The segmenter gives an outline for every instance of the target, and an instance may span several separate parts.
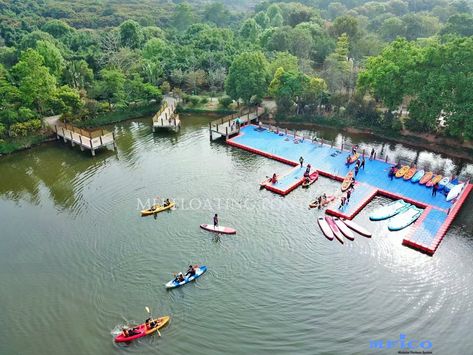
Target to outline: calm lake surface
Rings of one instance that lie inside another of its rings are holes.
[[[433,354],[471,354],[473,346],[473,200],[471,195],[433,258],[400,245],[405,231],[393,233],[387,231],[387,222],[370,222],[367,214],[386,199],[375,199],[355,220],[374,232],[373,238],[358,237],[345,245],[323,238],[315,219],[323,212],[306,209],[308,202],[319,193],[339,190],[339,183],[322,178],[307,190],[298,189],[284,198],[260,189],[258,183],[273,172],[285,172],[288,166],[227,146],[221,142],[208,142],[208,116],[186,116],[180,134],[151,133],[150,118],[115,125],[118,152],[100,151],[95,158],[76,148],[57,142],[0,159],[0,354],[280,354],[396,354],[399,348],[381,351],[370,349],[370,340],[399,340],[401,332],[409,339],[431,341]],[[419,161],[419,165],[462,176],[473,175],[473,165],[423,150],[419,152],[398,144],[384,144],[384,155]],[[171,324],[161,330],[162,336],[146,337],[128,346],[114,345],[112,333],[128,322],[146,319],[145,306],[151,307],[153,314],[171,315]],[[197,282],[168,292],[163,285],[178,271],[183,271],[190,263],[207,265],[209,269]],[[176,198],[178,209],[152,217],[140,218],[140,205],[157,196]],[[200,223],[210,223],[214,212],[219,212],[220,224],[238,229],[238,235],[218,238],[198,228]],[[347,143],[359,143],[362,148],[383,148],[383,142],[363,137],[347,138]],[[332,131],[319,131],[317,135],[340,142],[342,137]]]

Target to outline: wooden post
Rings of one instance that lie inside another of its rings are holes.
[[[73,133],[74,132],[70,131],[71,142],[71,146],[74,147],[73,134]]]
[[[81,148],[82,146],[82,138],[81,137],[83,136],[79,135],[79,137]]]
[[[386,155],[385,161],[387,164],[388,160],[388,155]]]
[[[117,147],[116,146],[115,135],[113,131],[112,133],[113,143],[113,147],[115,151]]]
[[[212,127],[210,121],[209,123],[209,131],[210,141],[212,141]]]
[[[56,138],[59,139],[58,131],[57,126],[56,124],[55,126]]]
[[[64,143],[68,142],[67,141],[64,129],[64,127],[62,128],[63,136]]]
[[[100,145],[103,146],[103,143],[102,136],[100,136]],[[103,131],[103,130],[102,129],[102,131]]]
[[[226,139],[227,141],[229,137],[228,132],[228,125],[226,128]]]

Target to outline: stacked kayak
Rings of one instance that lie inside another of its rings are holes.
[[[394,201],[385,206],[383,206],[374,211],[370,216],[370,220],[377,221],[387,219],[405,211],[410,206],[412,206],[408,203],[407,203],[401,199],[401,200]]]
[[[417,171],[411,179],[412,184],[413,183],[416,183],[420,181],[422,179],[425,174],[424,170],[421,170]]]
[[[367,237],[371,237],[372,235],[372,233],[368,231],[368,230],[354,222],[350,220],[342,220],[343,223],[351,229],[359,234],[364,236]]]
[[[424,185],[428,183],[432,180],[434,174],[432,173],[434,172],[426,172],[422,177],[419,182],[419,184]]]
[[[443,176],[439,174],[435,176],[432,179],[426,183],[427,188],[428,187],[431,187],[437,183],[438,183],[442,180]]]
[[[317,171],[315,171],[309,175],[309,180],[307,183],[304,179],[304,181],[302,185],[303,188],[307,188],[317,180],[319,175]]]
[[[439,188],[438,190],[440,191],[444,189],[446,185],[450,182],[450,178],[449,177],[445,177],[437,183],[439,184]]]
[[[366,237],[371,237],[372,234],[367,230],[356,223],[352,221],[347,220],[343,220],[336,217],[325,216],[325,217],[318,217],[318,223],[324,235],[330,240],[337,238],[343,245],[344,241],[344,237],[350,240],[354,240],[354,233],[351,231],[354,231]]]
[[[408,208],[393,217],[390,221],[387,228],[391,231],[397,231],[405,228],[416,221],[420,216],[422,214],[423,210],[416,207],[411,204]]]
[[[318,223],[323,233],[327,238],[327,239],[332,240],[334,239],[334,235],[329,225],[325,219],[323,218],[325,217],[319,217],[318,219]]]
[[[170,289],[172,288],[176,288],[184,285],[188,283],[193,281],[198,278],[204,273],[208,270],[206,266],[200,266],[195,268],[195,274],[192,276],[184,277],[184,280],[180,282],[175,279],[172,280],[165,284],[166,288]]]
[[[415,167],[410,168],[404,175],[403,178],[405,180],[409,180],[413,177],[417,170]]]
[[[395,175],[396,178],[400,178],[404,176],[409,170],[409,165],[408,167],[407,165],[402,167],[398,170],[397,171]]]
[[[135,326],[131,328],[132,334],[128,336],[125,336],[124,333],[121,333],[115,337],[114,341],[118,343],[129,342],[151,334],[155,332],[164,326],[169,322],[170,318],[169,316],[166,316],[151,320],[151,323],[155,323],[155,327],[148,329],[145,323]]]
[[[451,189],[447,195],[446,200],[446,201],[450,201],[458,197],[463,189],[463,188],[465,185],[465,183],[462,183],[455,186]]]
[[[335,217],[333,218],[332,218],[335,224],[345,237],[350,240],[354,240],[354,236],[352,232],[343,221]]]
[[[342,233],[331,216],[325,216],[325,220],[330,227],[331,231],[332,229],[333,234],[339,241],[339,242],[343,244],[344,242],[344,238]]]
[[[445,185],[444,190],[447,193],[453,188],[459,184],[459,182],[457,178],[453,179],[449,182],[449,183]]]
[[[142,216],[147,216],[159,213],[170,209],[175,206],[175,202],[171,202],[168,206],[155,205],[150,208],[151,209],[142,210],[141,213]]]

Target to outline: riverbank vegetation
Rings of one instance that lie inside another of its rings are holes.
[[[83,126],[114,122],[147,110],[152,105],[158,106],[163,96],[171,90],[186,98],[186,108],[202,109],[202,96],[219,97],[220,109],[228,109],[232,99],[247,105],[259,104],[266,95],[274,98],[278,107],[277,115],[286,119],[342,121],[349,124],[398,131],[402,129],[469,140],[473,140],[473,79],[470,75],[473,71],[473,19],[470,2],[463,0],[385,0],[373,1],[359,0],[243,1],[189,2],[156,0],[100,2],[88,0],[39,0],[32,2],[1,2],[0,11],[0,137],[4,142],[40,132],[42,117],[58,114]]]

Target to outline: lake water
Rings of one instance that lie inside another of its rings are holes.
[[[467,201],[433,258],[400,245],[405,232],[387,232],[387,222],[369,222],[368,213],[386,200],[376,198],[355,220],[375,233],[371,239],[360,236],[344,245],[324,238],[315,221],[322,211],[306,209],[308,202],[318,194],[339,189],[339,183],[322,178],[307,190],[298,189],[284,198],[260,189],[258,183],[274,172],[287,171],[287,166],[217,142],[208,142],[208,116],[183,117],[183,127],[178,134],[165,133],[151,134],[150,118],[116,125],[117,151],[100,151],[95,158],[58,141],[0,159],[0,347],[0,354],[269,354],[344,354],[397,353],[399,346],[384,351],[370,349],[370,340],[397,340],[405,333],[407,340],[430,340],[434,354],[467,354],[472,352],[473,306],[473,198]],[[150,336],[126,346],[114,345],[112,333],[128,322],[141,322],[147,317],[144,306],[149,306],[155,314],[172,316],[171,323],[161,330],[162,337]],[[413,159],[434,169],[467,176],[473,174],[473,164],[390,143],[384,145],[385,155]],[[197,282],[168,292],[163,286],[177,271],[184,271],[190,263],[207,265],[209,269]],[[177,210],[145,218],[139,216],[140,207],[155,196],[175,198],[178,204]],[[237,228],[238,235],[217,237],[199,229],[200,223],[210,223],[215,211],[220,215],[220,224]],[[348,137],[346,142],[381,149],[383,142],[363,137]],[[332,131],[320,131],[319,136],[341,142],[342,137]]]

